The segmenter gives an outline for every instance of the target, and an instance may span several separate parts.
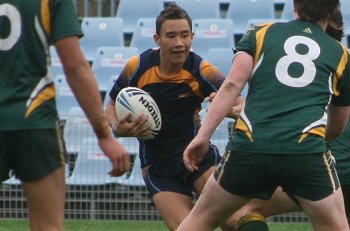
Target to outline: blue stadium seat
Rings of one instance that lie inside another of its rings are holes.
[[[107,184],[114,183],[119,179],[123,179],[127,176],[125,174],[119,177],[112,177],[107,173],[113,168],[109,160],[103,153],[101,149],[99,148],[97,138],[87,138],[82,141],[82,145],[79,153],[76,160],[71,176],[67,180],[66,178],[66,183],[71,186],[94,186],[103,185]]]
[[[158,47],[153,38],[153,35],[156,34],[156,28],[155,24],[156,18],[139,18],[137,21],[135,29],[130,42],[130,46],[133,47],[137,47],[140,53],[150,48],[156,48]]]
[[[193,25],[194,39],[192,46],[193,51],[202,56],[206,57],[208,52],[210,48],[215,48],[219,47],[224,48],[234,48],[233,37],[233,25],[232,20],[226,19],[194,19],[192,22]]]
[[[233,32],[235,36],[235,45],[238,42],[240,37],[246,32],[248,20],[255,18],[275,18],[274,13],[274,0],[231,0],[226,16],[226,19],[230,19],[233,20],[234,27],[233,28]]]
[[[97,48],[103,46],[124,46],[124,35],[122,30],[123,28],[123,19],[115,17],[85,17],[82,21],[82,29],[84,33],[84,37],[82,37],[80,43],[85,56],[88,61],[92,62],[97,51]]]
[[[65,141],[68,154],[74,153],[75,154],[79,153],[82,145],[82,141],[87,138],[94,138],[95,134],[93,129],[91,125],[81,107],[72,107],[69,111],[67,117],[64,128],[63,136]]]
[[[64,75],[58,75],[57,77],[56,75],[54,82],[55,82],[56,92],[56,102],[58,114],[61,120],[66,120],[69,112],[72,107],[79,107],[79,104],[74,95],[69,85],[68,84]]]
[[[95,74],[97,82],[99,86],[100,91],[105,91],[109,90],[112,86],[110,82],[111,78],[117,79],[119,75],[123,69],[129,58],[138,54],[138,48],[134,47],[99,47],[95,56],[92,66],[92,68]]]
[[[220,5],[218,1],[216,0],[175,0],[176,4],[180,6],[184,9],[186,10],[186,11],[192,19],[197,19],[216,18],[220,18]]]
[[[137,21],[140,18],[150,18],[157,17],[161,10],[163,10],[164,6],[163,0],[119,0],[119,3],[117,11],[116,16],[124,19],[123,32],[126,33],[132,33],[134,32],[136,27]]]
[[[345,34],[348,35],[350,34],[350,1],[348,0],[340,0],[340,9],[342,13],[343,18],[345,26],[344,31]]]
[[[232,48],[210,48],[205,58],[211,63],[217,67],[221,72],[225,74],[225,76],[227,75],[231,67],[233,56],[234,55],[233,52]]]
[[[55,47],[51,45],[50,48],[50,53],[51,67],[51,71],[54,78],[58,75],[64,75],[64,70],[60,59],[58,55]]]
[[[283,9],[281,16],[281,19],[289,20],[289,21],[294,19],[295,18],[294,13],[294,7],[293,0],[285,0],[284,6]]]

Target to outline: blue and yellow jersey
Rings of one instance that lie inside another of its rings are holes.
[[[50,73],[50,62],[49,45],[64,37],[71,36],[82,36],[81,28],[71,0],[20,0],[16,1],[6,0],[0,0],[0,61],[1,65],[0,72],[0,130],[11,130],[41,128],[54,128],[57,118],[57,114],[55,102],[55,90],[52,77]]]
[[[298,20],[288,22],[260,25],[247,32],[236,47],[238,51],[246,52],[252,56],[254,61],[254,68],[249,84],[249,89],[245,106],[236,124],[235,131],[229,147],[234,150],[257,153],[286,154],[320,153],[326,151],[325,132],[325,127],[327,119],[327,107],[330,101],[336,106],[348,106],[350,102],[350,74],[349,55],[345,47],[324,32],[320,26],[310,22]]]
[[[172,158],[182,159],[182,155],[185,148],[195,135],[198,128],[199,113],[202,101],[212,92],[216,92],[224,80],[224,75],[215,67],[194,53],[190,52],[181,71],[177,74],[173,76],[166,76],[161,73],[159,69],[159,50],[149,49],[141,54],[130,59],[109,94],[113,101],[121,89],[129,86],[141,88],[150,94],[158,105],[162,118],[162,127],[159,135],[154,140],[139,140],[140,144],[140,155],[142,166],[152,163],[156,161],[169,160]]]

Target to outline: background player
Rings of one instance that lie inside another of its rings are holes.
[[[193,206],[192,192],[200,194],[205,183],[214,170],[221,157],[216,147],[211,144],[206,156],[201,162],[197,172],[191,173],[186,169],[182,160],[182,154],[185,148],[195,135],[200,124],[199,112],[201,108],[201,102],[212,92],[217,91],[224,79],[224,75],[216,68],[190,50],[193,36],[191,19],[183,9],[176,5],[171,5],[162,11],[156,20],[156,33],[153,38],[160,48],[155,50],[151,49],[147,50],[141,54],[130,59],[109,94],[111,99],[115,99],[119,91],[123,88],[130,86],[138,87],[148,92],[153,98],[159,107],[162,117],[162,127],[159,135],[154,140],[139,140],[139,155],[145,183],[156,207],[167,226],[171,230],[175,230],[183,219],[188,215]],[[116,117],[114,100],[110,100],[106,110],[113,130],[118,136],[136,136],[146,133],[149,128],[146,124],[146,118],[140,116],[133,122],[128,120],[131,117],[121,118]]]

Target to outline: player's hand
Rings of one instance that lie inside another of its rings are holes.
[[[125,172],[130,170],[130,159],[127,150],[120,144],[114,139],[111,136],[107,138],[100,138],[98,141],[100,147],[104,154],[108,157],[111,162],[113,168],[112,169],[109,173],[109,175],[114,176],[120,176],[124,174]]]
[[[212,102],[215,96],[216,96],[216,92],[212,92],[209,96],[205,98],[205,101],[208,102]]]
[[[203,139],[196,137],[195,137],[187,147],[184,152],[183,155],[183,160],[185,165],[188,170],[192,172],[196,170],[198,170],[198,165],[201,161],[203,157],[207,154],[209,146],[209,140]]]
[[[135,137],[145,135],[149,133],[150,131],[151,126],[148,122],[148,118],[146,115],[142,114],[135,118],[135,120],[131,120],[133,114],[129,113],[126,116],[120,120],[115,128],[111,128],[114,129],[112,133],[116,134],[121,137],[125,136],[126,137]]]

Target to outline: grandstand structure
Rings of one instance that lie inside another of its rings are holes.
[[[66,219],[102,219],[125,220],[160,220],[159,215],[153,205],[142,180],[140,166],[138,159],[138,142],[133,138],[117,138],[127,148],[131,156],[132,164],[132,170],[121,177],[112,178],[107,175],[110,167],[108,160],[99,149],[90,124],[73,99],[71,108],[63,107],[69,105],[66,100],[71,100],[71,93],[68,85],[66,85],[62,68],[53,47],[52,50],[52,69],[59,94],[57,101],[62,102],[62,111],[59,107],[59,114],[62,124],[62,130],[67,145],[68,159],[66,179],[67,185],[67,196],[65,214]],[[132,3],[131,16],[136,16],[133,11],[141,14],[135,20],[135,27],[122,28],[127,18],[118,16],[119,8],[124,0],[72,0],[76,6],[77,12],[83,23],[87,22],[91,29],[96,28],[97,32],[89,31],[86,35],[98,36],[90,40],[94,43],[98,40],[102,46],[94,48],[94,53],[89,47],[89,59],[100,85],[102,100],[107,102],[109,88],[118,77],[122,67],[130,56],[142,52],[141,46],[145,45],[133,41],[133,36],[137,34],[145,42],[155,31],[155,26],[146,22],[154,22],[156,15],[142,15],[145,9],[137,10],[137,2],[145,2],[149,4],[157,4],[158,10],[160,1],[162,8],[177,0],[137,0]],[[255,22],[269,22],[282,20],[281,16],[292,12],[284,12],[284,5],[292,0],[190,0],[178,1],[179,5],[184,4],[184,8],[196,16],[194,22],[197,30],[194,40],[196,44],[196,37],[204,38],[199,47],[195,46],[194,51],[199,50],[204,58],[218,65],[226,65],[218,67],[225,73],[229,71],[231,60],[216,60],[213,54],[223,54],[220,58],[226,57],[230,59],[230,54],[237,41],[235,32],[242,34]],[[19,219],[28,217],[25,199],[20,184],[16,178],[12,177],[4,183],[0,191],[0,219]],[[271,4],[272,13],[259,18],[254,18],[254,11],[260,11],[251,4],[248,9],[253,12],[246,22],[240,25],[228,14],[229,10],[234,10],[231,2],[235,2],[235,7],[241,7],[236,2],[262,2],[266,5]],[[232,127],[233,120],[224,120],[213,136],[213,141],[223,153]],[[308,220],[303,213],[296,212],[272,217],[269,221],[288,222],[304,222]],[[217,5],[211,9],[215,12],[202,15],[198,13],[198,4],[210,4]],[[109,28],[115,30],[112,24],[108,23],[118,17],[119,34],[114,34],[115,46],[109,36]],[[206,51],[200,49],[210,47],[204,42],[209,40],[211,49]],[[89,44],[87,37],[84,46],[97,44]],[[199,27],[204,19],[206,26]],[[344,44],[348,44],[348,38],[344,38]],[[197,9],[186,9],[192,5]],[[148,41],[147,46],[152,46],[152,42]],[[227,20],[229,27],[225,28]],[[234,28],[240,28],[239,32]],[[227,38],[227,42],[221,41]],[[102,32],[104,36],[99,36]]]

